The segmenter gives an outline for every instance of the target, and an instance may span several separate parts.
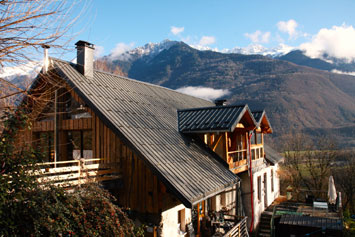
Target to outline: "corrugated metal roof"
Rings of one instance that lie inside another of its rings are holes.
[[[318,217],[302,215],[282,215],[279,224],[288,225],[300,226],[311,227],[315,227],[324,229],[341,230],[342,230],[343,226],[342,221],[341,219],[335,219],[322,217]]]
[[[265,110],[261,111],[252,111],[252,114],[257,124],[257,127],[261,127],[262,125],[267,128],[267,130],[270,134],[272,131],[272,130],[270,122],[266,114]],[[263,121],[264,118],[264,123]]]
[[[103,121],[112,130],[129,146],[139,155],[152,170],[186,206],[190,206],[231,186],[239,181],[238,177],[231,172],[225,162],[202,143],[195,141],[190,137],[179,133],[177,125],[177,110],[195,107],[202,107],[211,106],[212,102],[190,96],[162,87],[98,71],[94,71],[94,79],[86,78],[76,70],[75,65],[58,59],[52,59],[54,67],[60,76],[64,78]]]
[[[265,159],[271,163],[274,164],[276,164],[284,160],[284,157],[283,157],[276,151],[269,146],[265,144],[264,145]]]
[[[252,113],[257,124],[257,126],[260,126],[260,124],[262,120],[263,114],[264,116],[265,111],[252,111]]]
[[[253,118],[247,105],[232,105],[230,106],[217,106],[200,108],[186,109],[178,111],[178,123],[179,131],[184,133],[207,132],[232,132],[236,126],[240,121],[245,113],[250,113],[252,120]]]

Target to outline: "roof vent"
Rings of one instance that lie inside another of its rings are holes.
[[[93,78],[93,74],[94,68],[93,70],[94,50],[94,45],[90,43],[85,41],[80,40],[74,45],[76,45],[77,53],[77,65],[78,69],[85,77],[89,78]]]
[[[219,100],[215,100],[215,105],[218,106],[225,106],[226,105],[226,101],[228,100],[224,99],[221,99]]]

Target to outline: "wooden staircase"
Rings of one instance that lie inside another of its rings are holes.
[[[261,215],[260,222],[258,227],[257,236],[262,237],[270,237],[272,236],[271,229],[271,221],[273,213],[273,206],[269,206]]]

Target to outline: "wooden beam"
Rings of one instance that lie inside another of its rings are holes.
[[[214,142],[211,146],[212,150],[215,151],[222,137],[222,134],[219,134],[217,138],[217,140],[216,138]]]
[[[236,127],[237,128],[245,128],[245,127],[242,123],[238,123]]]
[[[197,234],[196,236],[200,237],[200,203],[198,203],[197,206]]]
[[[229,159],[228,152],[228,133],[226,132],[224,132],[224,144],[223,142],[224,147],[223,147],[225,159],[226,162],[229,163],[228,157]]]

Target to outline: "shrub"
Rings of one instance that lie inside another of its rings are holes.
[[[46,189],[38,189],[28,193],[28,200],[20,202],[13,201],[8,203],[9,205],[5,209],[6,213],[11,213],[11,220],[16,228],[5,228],[6,232],[0,233],[0,235],[43,236],[104,236],[114,236],[133,235],[133,223],[120,208],[113,203],[114,199],[108,192],[93,184],[83,187],[78,187],[70,192],[63,191],[64,189],[52,186]]]

